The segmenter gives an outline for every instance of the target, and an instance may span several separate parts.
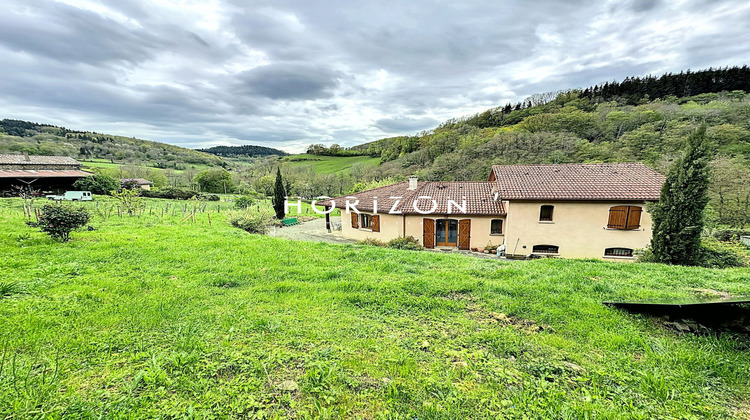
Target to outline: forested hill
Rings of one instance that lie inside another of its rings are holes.
[[[173,145],[134,138],[83,131],[70,130],[63,127],[18,120],[4,119],[0,121],[0,153],[16,153],[25,151],[34,155],[63,155],[81,159],[105,159],[120,163],[134,163],[152,167],[182,169],[189,165],[226,166],[224,160],[214,155]]]
[[[195,149],[199,151],[223,157],[258,157],[275,155],[282,156],[287,156],[287,153],[277,149],[267,147],[251,145],[245,145],[241,146],[217,146],[201,149]]]
[[[656,167],[672,158],[682,147],[684,138],[702,123],[709,125],[708,134],[715,142],[717,154],[746,166],[750,160],[750,95],[750,68],[744,66],[724,69],[670,74],[659,77],[629,78],[622,82],[612,82],[580,90],[571,90],[533,96],[522,102],[494,108],[472,116],[448,121],[436,128],[418,135],[389,138],[354,147],[359,153],[379,156],[384,163],[396,161],[382,170],[386,172],[418,172],[426,179],[482,179],[492,164],[641,161]],[[689,96],[678,96],[671,94],[679,91],[690,92]]]

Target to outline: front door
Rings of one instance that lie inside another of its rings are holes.
[[[436,222],[436,245],[441,246],[456,246],[458,241],[458,221],[449,219],[438,219]]]

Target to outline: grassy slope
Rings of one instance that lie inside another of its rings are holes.
[[[511,263],[432,253],[293,242],[247,234],[221,223],[221,215],[199,215],[196,223],[179,222],[182,216],[94,219],[95,231],[75,233],[71,243],[58,244],[22,225],[19,200],[4,199],[0,201],[0,282],[18,282],[25,292],[0,298],[0,417],[147,417],[215,414],[224,417],[442,418],[517,417],[580,418],[588,415],[600,417],[727,417],[747,413],[750,375],[749,342],[731,335],[709,336],[680,335],[660,329],[649,320],[600,305],[607,299],[693,296],[695,287],[750,294],[749,270],[716,270],[586,261],[545,260]],[[510,314],[550,328],[515,327],[494,322],[493,313]],[[295,381],[300,390],[288,392],[278,388],[285,381]]]
[[[318,174],[326,174],[340,172],[349,169],[353,165],[360,162],[370,166],[374,166],[380,164],[380,158],[373,158],[366,156],[348,156],[344,157],[328,156],[321,156],[303,154],[299,155],[295,155],[283,158],[282,161],[286,165],[294,167],[303,166],[312,166]]]

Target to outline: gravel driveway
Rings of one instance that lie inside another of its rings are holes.
[[[340,230],[332,233],[327,232],[325,224],[325,219],[321,218],[299,224],[299,225],[280,228],[276,227],[268,234],[271,236],[295,240],[323,242],[336,243],[354,243],[354,240],[343,238]],[[340,217],[331,217],[331,223],[340,225],[341,221]]]

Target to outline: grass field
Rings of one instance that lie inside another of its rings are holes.
[[[126,167],[130,165],[126,163],[113,163],[107,159],[88,159],[90,160],[81,161],[84,169],[104,168],[107,169],[118,169],[121,167]],[[211,168],[213,167],[208,165],[202,164],[186,164],[186,167],[199,171]],[[137,166],[141,166],[150,169],[163,170],[142,164],[136,165]],[[184,170],[180,170],[174,170],[174,172],[178,174],[184,172]]]
[[[696,296],[703,289],[750,295],[750,272],[746,269],[716,270],[593,261],[540,260],[527,262],[504,262],[428,252],[400,251],[374,247],[298,242],[247,234],[222,222],[224,212],[200,213],[193,223],[180,214],[144,214],[140,217],[93,217],[94,231],[75,232],[70,243],[58,243],[24,225],[19,199],[0,199],[0,418],[387,418],[391,419],[524,418],[740,418],[750,415],[750,341],[745,337],[727,333],[698,336],[667,331],[647,317],[629,314],[601,305],[601,300]]]
[[[335,173],[349,169],[356,163],[362,163],[369,166],[374,166],[380,164],[380,158],[373,158],[366,156],[348,156],[344,157],[330,156],[321,156],[305,154],[288,156],[282,159],[284,165],[295,167],[296,166],[311,166],[315,169],[316,173],[323,174]]]

